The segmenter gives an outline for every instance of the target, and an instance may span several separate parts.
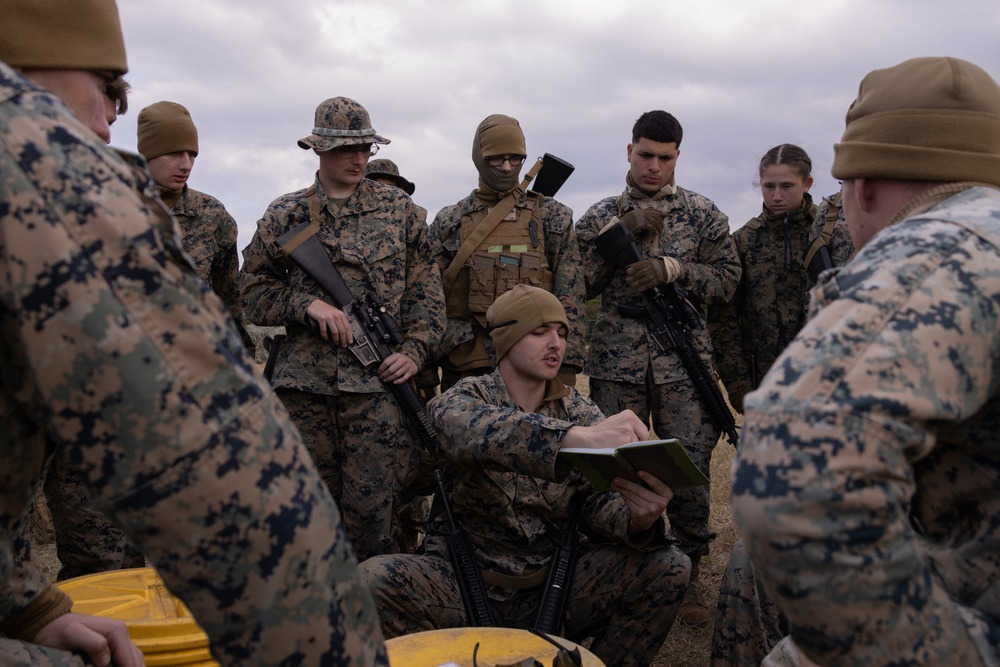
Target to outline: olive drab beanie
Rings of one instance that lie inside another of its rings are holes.
[[[123,36],[115,0],[0,0],[0,59],[13,67],[21,69],[70,69],[106,72],[113,77],[124,75],[128,70]]]
[[[199,152],[197,130],[187,109],[178,103],[167,101],[160,101],[144,108],[139,114],[137,122],[137,150],[147,161],[166,154],[185,151],[189,151],[195,154]]]
[[[872,178],[945,182],[976,181],[1000,186],[1000,85],[978,66],[956,58],[932,57],[912,59],[890,68],[872,71],[861,82],[857,98],[847,112],[846,127],[841,142],[834,145],[835,155],[831,174],[837,179]]]
[[[486,164],[485,158],[501,155],[510,155],[523,156],[527,155],[523,133],[516,119],[500,114],[494,114],[483,120],[477,128],[472,146],[472,158],[480,177],[480,188],[500,194],[507,193],[520,183],[520,167],[515,168],[506,174]]]
[[[493,341],[498,363],[516,343],[533,330],[547,323],[560,322],[569,329],[569,323],[563,307],[558,298],[544,289],[522,284],[519,284],[495,300],[486,313],[489,334]]]

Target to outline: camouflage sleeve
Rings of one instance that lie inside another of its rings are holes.
[[[553,292],[563,305],[571,326],[564,363],[576,368],[577,373],[582,371],[585,358],[586,330],[586,305],[585,282],[577,239],[570,208],[552,199],[545,198],[542,217],[546,227],[546,249],[547,259],[553,272]]]
[[[790,621],[796,644],[819,664],[862,665],[882,664],[995,665],[996,603],[983,596],[984,581],[995,581],[1000,568],[995,549],[998,516],[996,435],[998,427],[997,392],[1000,385],[1000,276],[995,269],[1000,261],[997,238],[988,241],[959,225],[911,220],[882,231],[823,289],[824,305],[776,362],[759,390],[748,395],[739,457],[734,466],[731,506],[738,528],[769,593]]]
[[[425,211],[410,200],[405,218],[407,229],[405,284],[400,306],[401,324],[404,334],[404,341],[398,350],[415,362],[419,369],[433,350],[437,349],[443,337],[446,323],[445,316],[445,305],[440,271],[430,242]]]
[[[241,339],[248,350],[254,350],[254,344],[245,327],[239,280],[239,263],[237,246],[238,236],[238,227],[234,218],[220,205],[220,219],[217,226],[219,251],[213,259],[211,272],[213,277],[212,289],[221,298],[236,326]]]
[[[471,466],[500,471],[510,471],[550,480],[555,479],[556,456],[565,432],[574,425],[571,421],[519,410],[515,405],[497,405],[498,401],[490,387],[493,375],[462,380],[447,392],[431,400],[427,407],[431,418],[442,439],[442,455],[450,462],[463,466]]]
[[[740,314],[744,311],[745,288],[743,274],[741,268],[741,277],[732,298],[728,302],[709,305],[707,311],[707,326],[711,338],[713,354],[712,358],[721,379],[733,399],[750,389],[751,376],[747,350],[743,340]],[[732,236],[738,257],[742,258],[739,241],[740,235],[738,230]]]
[[[600,231],[615,217],[616,198],[611,197],[601,201],[591,207],[580,219],[576,224],[577,236],[584,273],[586,298],[591,299],[601,295],[607,286],[615,272],[616,267],[613,262],[604,258],[597,249],[595,240]]]
[[[343,533],[336,507],[292,423],[227,324],[218,299],[209,297],[176,242],[173,225],[145,171],[134,171],[44,93],[29,92],[17,98],[1,95],[0,210],[0,292],[2,327],[4,433],[0,446],[5,461],[29,462],[45,436],[62,449],[103,513],[135,540],[209,636],[214,657],[223,665],[319,664],[388,665],[374,602],[358,577],[355,556]],[[0,526],[6,526],[8,505],[2,505]],[[10,72],[0,65],[0,86]]]
[[[284,232],[298,224],[308,220],[308,212],[304,204],[288,194],[271,204],[258,224],[250,243],[243,251],[244,262],[239,275],[241,297],[244,314],[248,321],[261,326],[283,326],[290,323],[307,323],[307,307],[318,297],[307,292],[296,291],[290,285],[289,275],[291,260],[281,253],[277,240]]]
[[[681,258],[685,272],[679,282],[692,297],[707,305],[725,303],[733,297],[742,273],[739,257],[729,231],[728,217],[709,200],[700,196],[694,196],[695,231],[698,235],[697,253],[695,259]]]

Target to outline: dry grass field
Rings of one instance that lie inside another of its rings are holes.
[[[735,449],[722,438],[713,455],[711,467],[711,526],[718,534],[710,554],[702,560],[703,591],[710,608],[714,610],[718,588],[732,546],[736,539],[736,533],[728,509],[730,478],[730,467],[735,454]],[[651,667],[703,667],[707,665],[710,657],[711,627],[693,628],[680,623],[676,623]],[[46,531],[44,512],[36,533],[36,542],[46,574],[54,581],[59,567],[50,530]],[[581,391],[587,392],[589,388],[586,376],[581,376],[577,385]]]

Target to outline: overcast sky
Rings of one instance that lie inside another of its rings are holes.
[[[468,194],[478,183],[470,150],[476,125],[490,113],[504,113],[520,120],[531,160],[547,152],[571,162],[577,169],[557,196],[580,217],[592,203],[622,191],[627,170],[626,151],[633,122],[644,111],[661,108],[674,114],[685,128],[676,182],[714,200],[736,229],[761,210],[760,193],[753,185],[760,157],[771,147],[786,142],[800,145],[813,157],[816,200],[838,189],[830,174],[832,146],[841,136],[846,111],[865,73],[917,56],[954,56],[975,62],[1000,81],[1000,3],[993,0],[650,0],[118,0],[127,45],[132,93],[129,112],[112,127],[112,144],[134,151],[136,119],[140,108],[165,99],[187,106],[200,132],[200,153],[189,186],[219,198],[239,223],[241,251],[271,200],[312,183],[318,158],[295,144],[312,130],[315,107],[324,99],[343,95],[357,100],[369,110],[376,131],[392,140],[377,156],[394,160],[416,187],[414,199],[433,214]]]

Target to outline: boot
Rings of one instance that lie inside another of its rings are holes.
[[[692,556],[691,561],[691,570],[689,584],[682,603],[677,612],[676,619],[692,627],[704,627],[712,620],[712,615],[702,595],[699,582],[700,562],[700,556]]]

